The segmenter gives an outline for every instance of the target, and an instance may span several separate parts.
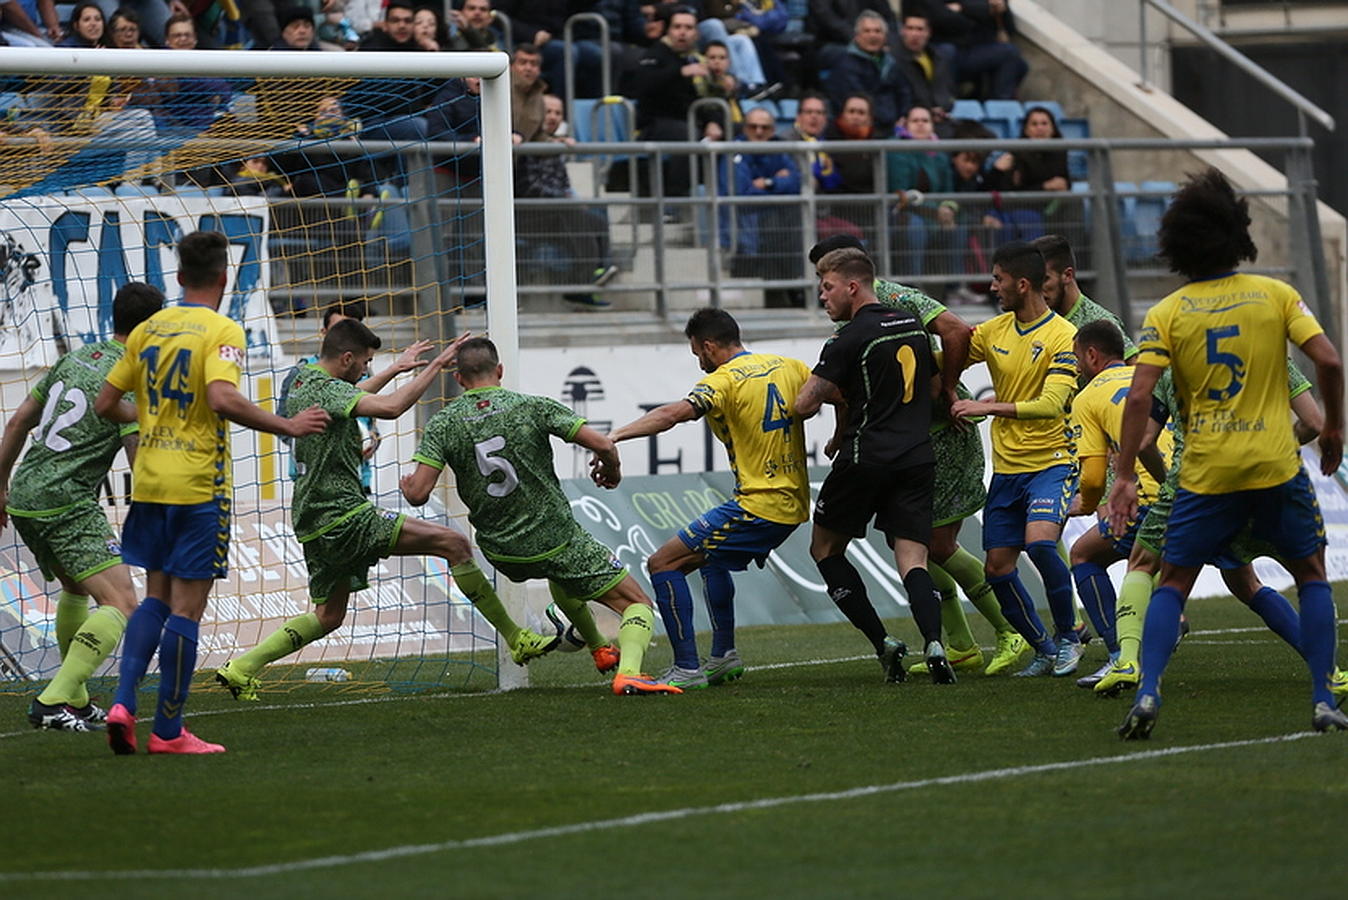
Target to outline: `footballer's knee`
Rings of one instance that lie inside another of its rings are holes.
[[[468,539],[463,535],[451,529],[444,529],[443,533],[437,536],[437,541],[440,546],[441,555],[454,566],[472,560],[472,546]]]

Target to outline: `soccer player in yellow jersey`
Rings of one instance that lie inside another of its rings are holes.
[[[737,321],[724,310],[704,308],[691,315],[684,332],[705,376],[684,399],[656,408],[609,435],[615,441],[661,433],[682,422],[705,417],[714,435],[724,444],[737,483],[734,498],[697,518],[653,554],[647,564],[657,603],[674,651],[674,665],[657,680],[688,690],[726,683],[744,674],[744,666],[735,646],[732,572],[745,570],[750,562],[761,562],[809,517],[810,500],[803,425],[791,412],[798,392],[810,374],[809,367],[797,359],[745,350]],[[699,658],[693,626],[693,602],[685,574],[696,570],[702,573],[705,598],[713,630],[710,656],[703,665]]]
[[[1073,514],[1095,514],[1105,491],[1109,455],[1117,448],[1122,419],[1122,405],[1131,384],[1134,369],[1122,359],[1127,350],[1122,331],[1112,322],[1101,318],[1081,325],[1075,337],[1075,349],[1079,373],[1087,383],[1073,399],[1071,420],[1080,470],[1079,505],[1072,510]],[[1140,463],[1136,469],[1139,485],[1139,515],[1122,537],[1113,537],[1107,516],[1099,515],[1096,527],[1082,534],[1070,549],[1071,572],[1090,621],[1109,651],[1110,660],[1098,671],[1077,681],[1078,686],[1091,689],[1111,670],[1120,650],[1115,628],[1116,594],[1106,568],[1115,562],[1128,558],[1142,520],[1159,493],[1158,480],[1163,480],[1173,443],[1168,430],[1161,429],[1157,440],[1148,446],[1146,463],[1155,470],[1155,475]]]
[[[214,578],[225,577],[230,533],[231,477],[229,422],[294,438],[324,430],[329,416],[314,408],[288,420],[258,408],[237,390],[246,342],[240,325],[217,311],[227,282],[228,240],[218,232],[196,232],[183,238],[178,247],[181,303],[158,312],[133,330],[126,343],[126,352],[110,372],[94,404],[98,414],[121,422],[138,421],[142,441],[134,462],[132,504],[123,528],[122,544],[125,561],[146,570],[147,595],[127,624],[115,704],[108,712],[108,740],[115,754],[135,753],[136,689],[157,649],[161,675],[154,727],[147,746],[150,753],[222,753],[225,747],[198,739],[183,726],[182,715],[195,665],[198,630]],[[135,392],[134,406],[121,398],[125,392]]]
[[[1077,378],[1073,341],[1076,329],[1046,306],[1041,290],[1045,275],[1044,258],[1032,244],[1014,241],[999,248],[993,256],[993,288],[1005,313],[975,327],[967,363],[987,362],[996,397],[995,401],[959,400],[951,408],[952,414],[965,420],[992,415],[993,473],[984,515],[985,572],[1005,615],[1036,652],[1035,657],[1017,676],[1068,675],[1075,671],[1081,655],[1080,637],[1076,632],[1071,576],[1058,551],[1058,542],[1078,477],[1066,412]],[[1024,548],[1043,579],[1057,635],[1047,633],[1015,568]]]
[[[1319,439],[1322,473],[1332,474],[1341,462],[1343,441],[1343,371],[1339,355],[1292,287],[1274,279],[1235,272],[1241,260],[1254,260],[1257,252],[1249,235],[1248,205],[1217,170],[1209,169],[1181,188],[1163,217],[1158,236],[1161,256],[1189,282],[1159,302],[1148,314],[1140,337],[1140,356],[1126,404],[1109,510],[1116,534],[1137,509],[1137,487],[1131,473],[1151,409],[1153,388],[1165,368],[1170,367],[1186,433],[1183,464],[1166,536],[1159,584],[1149,603],[1142,640],[1141,678],[1135,702],[1117,733],[1124,739],[1147,739],[1153,728],[1160,708],[1160,682],[1178,634],[1179,614],[1201,568],[1249,524],[1253,537],[1269,541],[1297,583],[1301,617],[1301,649],[1312,675],[1312,726],[1317,730],[1348,729],[1348,716],[1334,706],[1329,684],[1335,669],[1336,629],[1334,604],[1324,565],[1325,530],[1311,484],[1301,464],[1287,410],[1286,340],[1292,340],[1313,360],[1326,413]]]

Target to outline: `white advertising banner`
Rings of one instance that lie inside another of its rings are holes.
[[[264,198],[152,196],[140,197],[42,197],[8,200],[0,208],[0,370],[17,370],[51,365],[63,350],[111,337],[113,297],[126,281],[144,281],[162,289],[171,302],[178,298],[176,246],[181,237],[196,230],[220,231],[229,237],[232,263],[221,311],[244,326],[250,358],[271,358],[278,339],[269,299],[270,277],[267,253],[268,209]]]

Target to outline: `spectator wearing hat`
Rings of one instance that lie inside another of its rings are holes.
[[[313,10],[309,7],[297,5],[281,10],[277,17],[280,28],[280,36],[270,49],[277,50],[321,50],[316,34],[316,28]]]

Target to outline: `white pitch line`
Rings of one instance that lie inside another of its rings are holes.
[[[1161,749],[1109,756],[1005,768],[854,788],[840,791],[770,797],[715,805],[648,812],[629,816],[427,844],[405,845],[351,854],[329,856],[230,869],[162,869],[87,871],[47,871],[0,873],[0,883],[28,881],[158,880],[175,879],[222,880],[265,876],[338,867],[460,850],[518,844],[528,841],[623,828],[629,828],[700,816],[761,810],[806,803],[835,802],[932,787],[977,783],[1091,767],[1122,764],[1196,753],[1293,742],[1320,736],[1313,732],[1298,732],[1276,736]]]

